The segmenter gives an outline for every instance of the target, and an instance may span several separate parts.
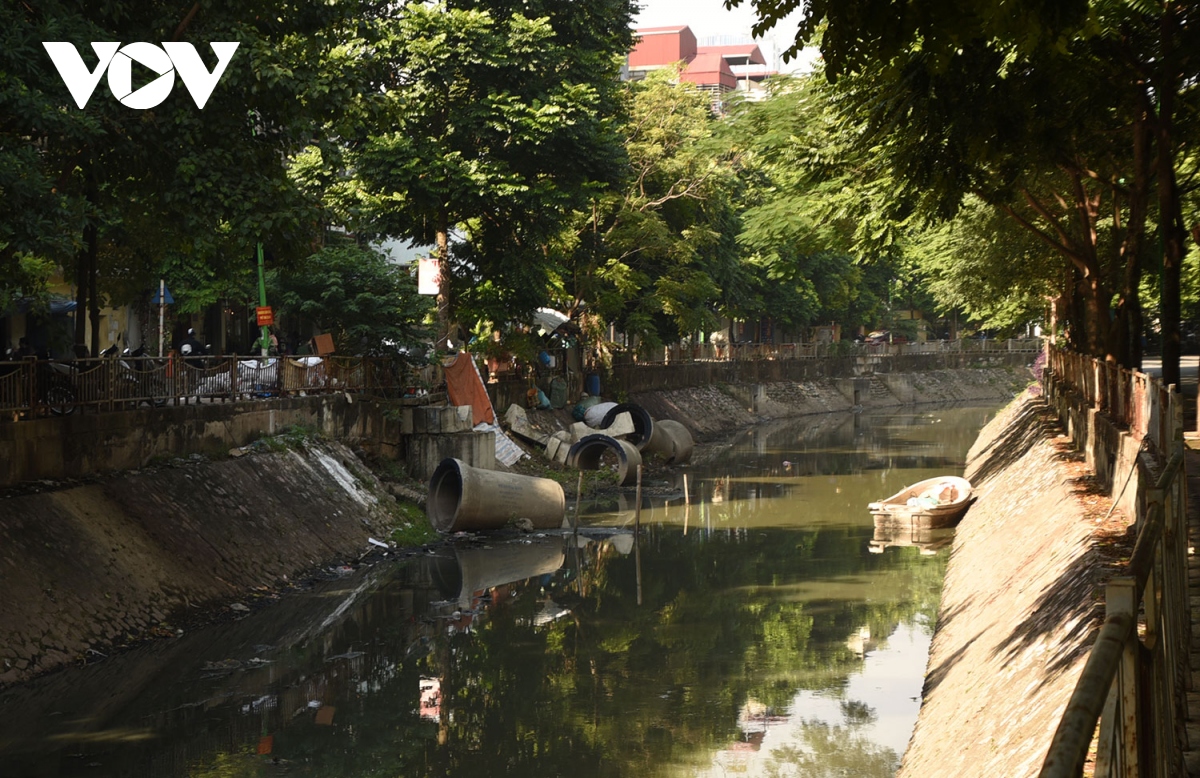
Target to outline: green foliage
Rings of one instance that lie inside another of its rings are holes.
[[[623,190],[614,190],[593,199],[590,208],[576,213],[573,232],[559,241],[565,267],[562,292],[575,306],[586,301],[590,312],[650,345],[673,341],[691,332],[711,330],[716,324],[715,314],[722,306],[732,308],[734,297],[747,286],[737,244],[739,182],[736,176],[737,155],[716,132],[710,97],[691,83],[677,81],[678,71],[666,70],[650,74],[644,81],[626,83],[629,117],[622,128],[629,162],[628,183]]]
[[[302,260],[292,268],[273,274],[271,299],[277,300],[281,310],[313,323],[322,331],[332,334],[338,354],[394,355],[403,354],[417,347],[427,335],[422,325],[431,308],[430,298],[417,295],[416,283],[408,269],[391,263],[377,251],[353,245],[330,245]]]
[[[252,444],[255,449],[278,453],[294,450],[304,450],[314,442],[324,438],[317,429],[301,425],[290,425],[274,435],[260,438]]]
[[[1012,42],[1022,50],[1061,43],[1064,35],[1079,29],[1089,21],[1087,0],[1047,3],[1040,0],[983,0],[971,3],[956,3],[939,0],[918,0],[914,2],[888,2],[820,0],[752,0],[758,19],[751,31],[760,37],[792,12],[802,12],[794,43],[784,54],[785,60],[796,55],[804,46],[817,43],[830,74],[836,78],[877,62],[888,62],[917,47],[928,55],[931,66],[943,71],[952,67],[953,56],[965,43],[978,38],[1000,38]],[[728,7],[740,6],[744,0],[724,0]]]
[[[1049,298],[1054,295],[1063,270],[1063,261],[1005,215],[970,197],[957,219],[917,235],[905,249],[929,279],[928,287],[941,312],[961,311],[964,315],[990,329],[1009,329],[1040,318]]]
[[[443,268],[443,285],[449,285],[449,298],[475,318],[503,321],[520,317],[545,304],[553,272],[544,247],[560,231],[566,215],[619,174],[622,153],[613,123],[617,58],[629,45],[629,3],[596,1],[574,5],[545,4],[543,16],[515,3],[429,5],[412,3],[378,26],[376,85],[364,85],[364,111],[372,122],[350,138],[347,160],[356,180],[334,205],[356,230],[433,244],[455,229],[461,237],[450,266]],[[608,14],[593,30],[588,13],[601,8]]]
[[[345,83],[344,52],[336,42],[374,12],[373,0],[339,0],[290,8],[286,14],[265,0],[207,3],[190,8],[162,2],[50,3],[7,3],[0,10],[0,153],[0,195],[6,206],[0,220],[0,284],[27,283],[14,258],[25,255],[63,268],[66,280],[97,278],[100,296],[118,305],[145,299],[164,275],[184,311],[195,311],[238,288],[256,242],[265,241],[281,263],[307,252],[317,224],[315,205],[288,179],[285,159],[313,141],[325,118],[340,113],[353,93]],[[83,111],[76,108],[40,41],[72,41],[91,59],[86,41],[191,41],[211,68],[209,41],[237,41],[240,46],[202,112],[180,84],[157,108],[137,112],[118,103],[101,83]]]

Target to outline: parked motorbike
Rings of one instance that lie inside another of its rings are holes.
[[[146,358],[144,346],[140,346],[136,349],[124,348],[118,361],[117,388],[118,395],[129,399],[136,404],[146,402],[156,407],[162,407],[167,402],[167,387],[161,372],[166,365],[166,360]]]
[[[34,395],[37,399],[37,404],[44,406],[54,415],[59,416],[72,414],[76,407],[76,394],[70,377],[58,368],[58,363],[44,359],[35,360],[29,357],[20,357],[11,348],[5,351],[4,359],[6,363],[0,370],[0,378],[12,375],[26,369],[31,364],[34,372]]]

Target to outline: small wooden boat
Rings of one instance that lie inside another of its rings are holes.
[[[868,507],[878,522],[884,520],[925,528],[952,527],[973,500],[971,484],[965,479],[955,476],[940,476],[918,482],[879,502],[871,502]]]

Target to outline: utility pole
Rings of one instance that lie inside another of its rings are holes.
[[[258,276],[260,300],[259,302],[260,308],[267,308],[267,302],[265,284],[264,257],[263,246],[260,241],[257,245],[257,254]],[[267,357],[269,353],[270,339],[270,333],[268,324],[261,324],[261,339],[260,344],[262,357]]]

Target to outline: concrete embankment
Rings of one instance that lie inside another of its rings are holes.
[[[630,399],[646,408],[654,418],[672,418],[686,425],[698,439],[734,431],[766,420],[863,409],[882,409],[927,403],[1005,401],[1021,391],[1033,380],[1033,373],[1026,367],[992,367],[926,371],[918,373],[876,374],[853,378],[815,378],[799,382],[781,381],[758,384],[713,384],[635,394]]]
[[[898,775],[905,778],[976,775],[1018,777],[1036,775],[1095,637],[1103,607],[1093,593],[1112,572],[1127,522],[1119,511],[1106,518],[1111,503],[1066,438],[1042,398],[1024,394],[985,428],[969,455],[966,477],[973,482],[978,499],[957,529],[944,585],[918,722]]]
[[[178,619],[186,619],[192,608],[270,593],[299,573],[365,553],[370,536],[385,537],[392,523],[390,506],[396,504],[354,454],[340,444],[308,441],[296,447],[210,462],[200,456],[87,484],[8,497],[0,506],[0,685],[21,681],[48,670],[94,658],[95,654],[147,636],[174,636]]]

